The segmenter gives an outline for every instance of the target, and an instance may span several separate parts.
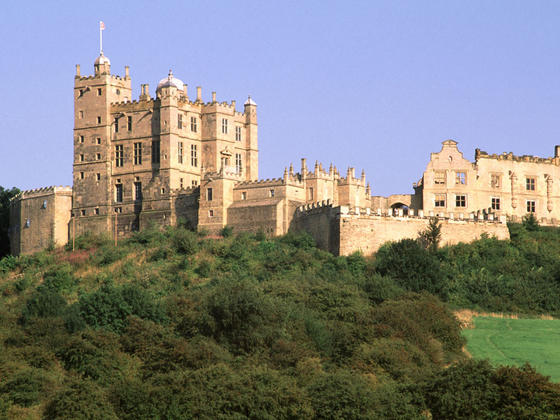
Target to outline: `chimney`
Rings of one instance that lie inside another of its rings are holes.
[[[212,103],[216,103],[216,92],[212,92]]]
[[[129,70],[129,66],[127,64],[125,67],[125,77],[126,79],[130,78]]]
[[[201,95],[202,97],[202,89],[199,85],[197,88],[197,102],[201,102],[202,100]]]
[[[555,148],[555,154],[554,156],[555,158],[559,158],[560,156],[560,145],[556,145]]]
[[[149,85],[147,84],[141,84],[141,94],[139,99],[142,100],[149,100]]]
[[[80,73],[80,64],[76,64],[76,75],[78,78],[81,74]]]

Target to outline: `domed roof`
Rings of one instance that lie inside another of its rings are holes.
[[[99,58],[98,56],[94,63],[96,65],[102,64],[106,64],[110,65],[110,60],[102,54],[104,53],[102,52],[101,51]]]
[[[172,71],[170,70],[168,75],[169,76],[163,79],[158,83],[157,90],[161,89],[160,88],[173,86],[180,90],[184,90],[184,84],[181,80],[174,77]]]

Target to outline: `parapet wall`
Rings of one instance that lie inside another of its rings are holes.
[[[352,211],[344,207],[332,207],[325,205],[307,209],[298,209],[293,229],[307,231],[316,241],[319,247],[339,255],[348,255],[356,251],[360,251],[365,255],[370,255],[376,252],[384,243],[408,238],[415,239],[422,230],[427,229],[430,217],[395,217],[388,215],[378,215],[356,209]],[[500,239],[509,239],[509,232],[507,226],[503,221],[493,220],[475,220],[471,219],[463,220],[440,218],[442,229],[442,239],[440,245],[450,245],[462,242],[469,242],[479,239],[483,234]]]

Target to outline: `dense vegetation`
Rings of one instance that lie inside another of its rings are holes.
[[[9,225],[9,207],[10,199],[16,195],[20,192],[17,188],[6,189],[0,186],[0,258],[4,257],[10,253],[10,249],[8,233]]]
[[[530,368],[496,367],[466,359],[462,352],[464,341],[448,304],[540,312],[558,312],[558,281],[554,269],[560,250],[557,231],[514,225],[510,242],[484,238],[474,244],[438,249],[433,244],[408,240],[385,245],[373,259],[356,254],[340,258],[317,249],[309,236],[293,235],[270,239],[260,235],[235,235],[227,229],[223,239],[210,239],[181,228],[143,231],[116,246],[100,237],[78,237],[76,251],[47,251],[28,257],[6,257],[0,261],[0,418],[120,418],[124,419],[211,418],[339,418],[425,418],[429,412],[436,418],[544,418],[560,413],[560,387]]]

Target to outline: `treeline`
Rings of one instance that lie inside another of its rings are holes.
[[[206,418],[272,419],[281,418],[351,419],[388,418],[544,418],[560,414],[560,387],[528,367],[498,367],[465,359],[459,326],[445,302],[459,303],[459,296],[486,296],[482,293],[462,294],[457,273],[472,280],[488,260],[486,278],[499,283],[508,265],[499,264],[488,255],[502,255],[508,248],[524,256],[530,245],[553,240],[554,231],[530,230],[521,226],[511,243],[484,239],[471,245],[437,249],[415,241],[404,241],[384,246],[374,259],[357,254],[339,258],[316,248],[310,236],[293,234],[273,239],[260,235],[235,235],[225,228],[224,239],[214,240],[181,228],[143,231],[116,246],[104,238],[86,236],[77,239],[75,252],[60,250],[42,252],[32,256],[0,259],[0,418],[109,418],[132,419]],[[553,270],[541,261],[533,260],[533,272]],[[485,299],[468,298],[467,305],[486,305]],[[533,310],[544,311],[542,304]]]

